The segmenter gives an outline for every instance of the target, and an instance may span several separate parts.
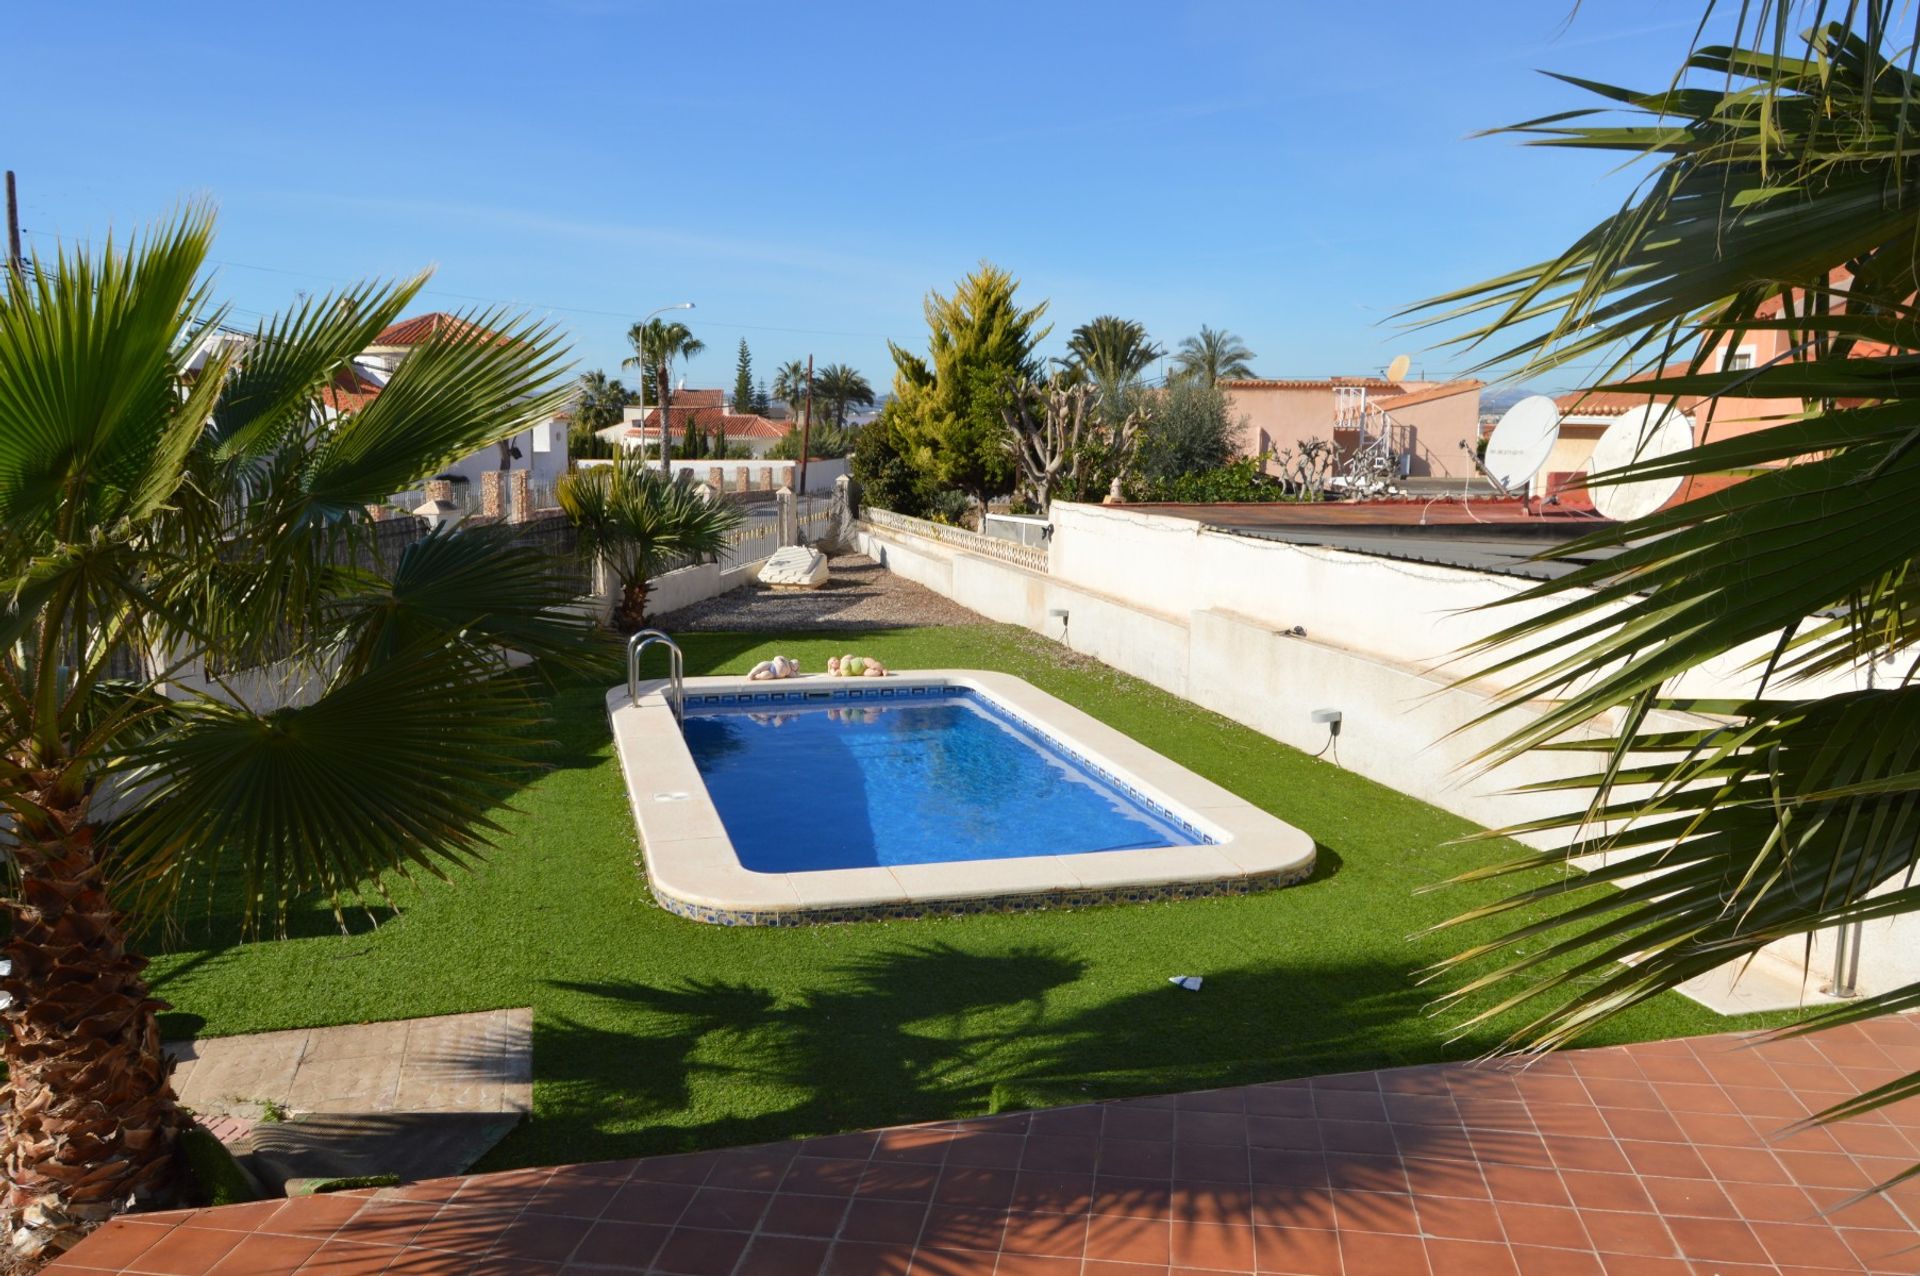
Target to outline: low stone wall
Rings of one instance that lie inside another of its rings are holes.
[[[753,581],[767,559],[763,557],[728,567],[715,564],[703,564],[679,569],[655,578],[650,582],[647,611],[650,618],[663,618],[677,610],[748,585]]]

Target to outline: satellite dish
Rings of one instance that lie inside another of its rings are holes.
[[[1524,488],[1545,464],[1560,434],[1560,413],[1554,399],[1543,395],[1533,395],[1521,400],[1508,409],[1489,436],[1483,466],[1489,477],[1504,490],[1510,492]]]
[[[1589,475],[1612,472],[1635,462],[1649,462],[1687,450],[1693,443],[1693,420],[1685,414],[1668,405],[1645,405],[1629,410],[1607,428],[1595,445],[1589,465]],[[1596,511],[1614,521],[1627,521],[1649,515],[1662,507],[1678,491],[1683,478],[1677,476],[1606,484],[1588,487]]]
[[[1410,356],[1402,354],[1393,358],[1386,371],[1386,380],[1397,383],[1403,381],[1407,376],[1411,366]]]

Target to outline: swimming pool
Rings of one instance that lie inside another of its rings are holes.
[[[942,687],[934,697],[810,703],[775,708],[735,705],[689,708],[684,724],[685,740],[743,867],[765,873],[998,859],[1205,844],[1211,839],[1031,725],[971,688]],[[807,795],[804,819],[785,803],[767,801],[769,776]]]
[[[815,676],[756,683],[735,676],[686,679],[684,729],[661,681],[610,690],[608,708],[652,894],[664,908],[696,920],[729,925],[787,925],[1143,901],[1245,892],[1301,881],[1312,872],[1316,848],[1304,833],[1021,679],[985,670],[933,670],[869,680]]]

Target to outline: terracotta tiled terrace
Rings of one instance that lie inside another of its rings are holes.
[[[488,1276],[647,1272],[687,1274],[919,1273],[947,1276],[1145,1276],[1208,1272],[1349,1276],[1920,1272],[1920,1181],[1850,1206],[1850,1195],[1920,1159],[1920,1101],[1831,1128],[1781,1135],[1782,1128],[1815,1108],[1920,1066],[1920,1023],[1895,1020],[1786,1043],[1719,1037],[1573,1052],[1520,1071],[1460,1065],[1417,1067],[828,1137],[781,1145],[445,1180],[373,1192],[120,1220],[89,1240],[51,1272]]]

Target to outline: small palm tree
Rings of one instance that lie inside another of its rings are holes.
[[[578,530],[578,548],[585,561],[604,563],[618,581],[621,593],[614,610],[614,624],[626,633],[643,627],[649,581],[678,556],[707,561],[720,555],[743,518],[737,506],[709,497],[692,484],[666,478],[631,451],[611,463],[582,469],[560,480],[556,499]]]
[[[213,219],[195,208],[131,243],[33,264],[30,281],[15,275],[0,301],[0,800],[6,813],[0,984],[0,1268],[57,1255],[137,1194],[165,1199],[181,1178],[177,1139],[190,1118],[177,1107],[136,935],[220,876],[238,876],[253,924],[277,922],[294,896],[319,891],[339,903],[387,873],[465,864],[486,843],[489,811],[509,790],[529,706],[501,672],[503,649],[554,658],[579,653],[590,634],[540,552],[514,544],[500,527],[436,532],[394,556],[377,553],[368,507],[554,411],[566,398],[554,331],[493,313],[416,348],[374,400],[337,419],[323,409],[323,393],[415,296],[425,278],[309,299],[236,342],[216,337],[203,282]],[[250,704],[209,672],[207,695],[181,693],[199,671],[279,661],[316,672],[318,694],[292,707]],[[117,811],[109,823],[94,801],[113,776]]]
[[[1143,324],[1111,315],[1103,315],[1075,328],[1067,344],[1072,362],[1104,390],[1113,391],[1132,386],[1164,351],[1150,339]]]
[[[790,419],[799,421],[804,412],[809,378],[807,364],[799,360],[790,360],[777,368],[771,389],[772,397],[787,404]]]
[[[1250,378],[1255,375],[1250,362],[1257,356],[1235,334],[1203,325],[1198,335],[1184,338],[1174,356],[1174,372],[1178,378],[1196,380],[1210,389],[1223,380]]]
[[[816,376],[816,392],[822,399],[827,409],[828,418],[837,430],[844,430],[848,409],[853,406],[872,406],[876,397],[871,385],[863,375],[850,366],[838,363],[831,363],[820,369]]]

